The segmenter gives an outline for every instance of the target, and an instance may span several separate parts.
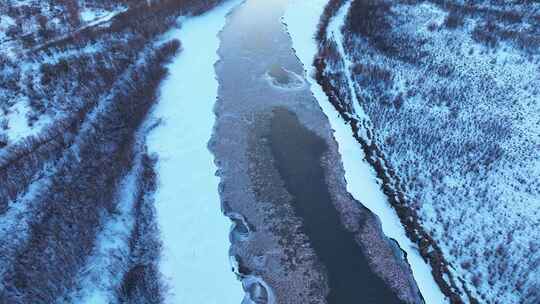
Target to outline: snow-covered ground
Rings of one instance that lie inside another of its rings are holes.
[[[229,1],[206,14],[185,20],[180,29],[172,32],[171,36],[182,40],[183,51],[168,67],[171,75],[162,84],[160,99],[153,114],[154,118],[162,119],[163,123],[150,134],[148,140],[149,152],[158,154],[159,158],[156,168],[158,176],[158,187],[155,198],[159,225],[163,246],[161,269],[169,288],[166,303],[196,303],[213,304],[240,303],[244,295],[241,285],[232,272],[228,257],[230,221],[221,213],[218,192],[218,179],[214,174],[216,170],[212,155],[207,148],[214,123],[213,107],[216,100],[218,83],[215,78],[214,63],[219,59],[216,53],[219,43],[217,35],[225,24],[225,16],[239,1]]]
[[[326,0],[316,0],[310,1],[292,0],[284,18],[285,23],[292,38],[296,53],[305,66],[308,79],[311,84],[311,89],[323,110],[328,117],[332,126],[335,131],[334,135],[338,143],[340,152],[346,173],[345,175],[348,185],[348,191],[356,198],[380,218],[385,235],[396,240],[402,249],[406,251],[417,284],[426,302],[432,304],[448,302],[433,279],[430,268],[422,259],[415,245],[408,239],[396,213],[390,205],[381,188],[381,182],[377,179],[374,171],[365,159],[364,154],[360,146],[353,137],[351,129],[341,119],[338,112],[333,108],[324,92],[313,77],[315,73],[315,69],[312,64],[314,57],[317,53],[317,43],[314,37],[320,17],[327,2]],[[339,29],[344,20],[349,5],[345,5],[332,22],[328,29]]]
[[[4,40],[5,38],[5,34],[10,26],[12,26],[16,23],[15,22],[12,17],[6,16],[0,16],[0,42]]]
[[[28,123],[28,118],[27,116],[29,109],[25,98],[20,98],[23,99],[12,107],[10,112],[2,118],[6,121],[7,127],[10,132],[6,132],[8,141],[11,142],[15,142],[20,139],[25,138],[32,135],[37,135],[43,128],[45,126],[51,123],[50,118],[44,115],[35,123],[30,127]]]

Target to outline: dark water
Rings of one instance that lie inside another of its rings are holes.
[[[285,109],[279,108],[274,110],[274,114],[271,125],[271,148],[279,172],[289,193],[294,196],[294,206],[296,214],[303,219],[304,229],[319,259],[326,267],[329,280],[330,293],[327,299],[330,304],[375,303],[379,304],[394,303],[401,303],[398,299],[382,280],[372,272],[360,248],[354,240],[354,235],[346,230],[341,223],[338,214],[333,205],[325,182],[324,171],[320,164],[320,158],[327,148],[325,141],[314,133],[302,126],[294,114]]]

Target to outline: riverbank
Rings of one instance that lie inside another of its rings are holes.
[[[308,4],[301,1],[293,1],[290,6],[284,19],[292,39],[296,54],[306,66],[306,71],[314,94],[323,110],[328,117],[332,126],[335,131],[334,135],[339,145],[339,151],[344,164],[348,191],[363,204],[378,216],[381,222],[383,231],[387,236],[395,240],[406,253],[408,262],[411,267],[415,279],[426,303],[444,303],[448,301],[437,285],[431,274],[431,268],[422,258],[417,247],[408,239],[399,218],[382,189],[382,183],[377,177],[376,173],[369,162],[365,158],[365,154],[360,144],[356,142],[351,129],[342,119],[340,113],[333,107],[324,91],[315,78],[317,71],[312,63],[318,53],[318,44],[314,37],[318,28],[320,18],[328,1],[319,0]],[[348,6],[344,5],[331,21],[329,28],[334,31],[331,35],[339,35],[337,31],[343,23]]]
[[[148,151],[158,156],[156,167],[158,178],[158,186],[155,195],[158,222],[163,246],[160,267],[169,291],[165,296],[165,303],[240,303],[242,298],[240,285],[231,271],[227,252],[229,247],[228,234],[231,223],[220,213],[218,193],[218,180],[214,175],[216,168],[213,164],[213,158],[206,145],[211,134],[214,121],[212,109],[217,93],[217,82],[214,75],[213,64],[218,59],[216,52],[219,43],[217,34],[224,25],[226,14],[240,1],[229,1],[207,13],[183,20],[180,28],[170,33],[170,37],[181,39],[183,46],[183,51],[168,67],[170,74],[161,86],[161,97],[152,115],[152,119],[159,119],[162,123],[148,136]]]

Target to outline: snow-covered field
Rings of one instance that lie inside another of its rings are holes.
[[[381,188],[380,181],[376,178],[376,174],[364,158],[364,153],[359,145],[353,137],[352,132],[339,116],[338,112],[333,108],[324,92],[313,77],[315,70],[312,64],[314,58],[318,51],[317,43],[314,38],[319,19],[327,2],[326,0],[308,1],[293,0],[289,6],[284,18],[285,22],[293,40],[293,46],[298,56],[305,65],[307,75],[311,85],[311,89],[323,110],[328,117],[332,126],[335,131],[334,135],[338,143],[340,152],[346,173],[347,189],[352,195],[380,218],[385,235],[396,240],[407,255],[414,277],[423,296],[427,303],[446,303],[447,301],[432,277],[430,268],[423,260],[414,244],[406,237],[405,232],[395,212],[388,202]],[[350,5],[345,5],[340,10],[328,28],[336,30],[342,26]],[[341,35],[335,32],[331,35]]]
[[[163,123],[150,134],[148,140],[149,153],[157,153],[159,160],[157,164],[158,186],[155,196],[158,220],[163,244],[163,253],[160,267],[170,289],[166,298],[166,303],[198,303],[213,304],[240,303],[243,297],[241,284],[232,272],[228,257],[230,221],[221,213],[218,192],[218,179],[214,174],[216,170],[212,155],[207,148],[207,143],[210,138],[214,123],[213,107],[216,100],[218,84],[214,75],[214,63],[219,59],[216,53],[219,43],[217,34],[225,24],[225,15],[240,1],[229,1],[208,13],[198,17],[190,18],[182,22],[181,29],[173,31],[170,35],[181,40],[183,45],[183,51],[168,67],[171,74],[162,85],[160,99],[153,114],[155,118],[161,119]]]

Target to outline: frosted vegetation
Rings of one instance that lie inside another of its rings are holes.
[[[36,136],[44,127],[73,116],[81,116],[111,89],[115,79],[131,64],[135,63],[139,52],[151,41],[174,25],[179,14],[196,14],[215,4],[218,0],[198,1],[162,1],[149,7],[146,1],[115,0],[99,1],[88,0],[84,1],[67,0],[63,1],[40,1],[34,0],[18,1],[0,0],[0,28],[2,35],[0,39],[0,148],[12,145],[31,135]]]
[[[0,103],[0,147],[16,142],[25,137],[36,134],[53,119],[63,115],[67,111],[75,111],[81,108],[82,98],[95,95],[90,95],[92,89],[109,89],[104,83],[109,82],[111,78],[99,79],[107,73],[111,76],[115,76],[113,65],[114,58],[106,55],[107,50],[105,41],[117,41],[119,37],[109,37],[94,35],[93,40],[84,38],[90,31],[89,22],[99,20],[99,16],[106,14],[113,15],[124,9],[124,5],[114,1],[64,1],[58,5],[50,1],[28,1],[1,1],[0,10],[2,35],[0,39],[0,95],[3,99]],[[92,20],[86,19],[88,10],[98,10],[102,13],[93,16]],[[75,36],[79,37],[78,42],[74,41]],[[78,85],[84,80],[85,86]],[[122,68],[118,67],[116,73]]]
[[[143,63],[150,62],[155,65],[147,77],[160,79],[159,64],[171,53],[175,52],[180,46],[178,41],[164,45],[156,44],[162,34],[175,25],[178,15],[199,13],[216,1],[198,2],[186,1],[179,5],[173,1],[163,1],[151,7],[137,2],[99,2],[101,9],[121,7],[122,11],[106,22],[91,26],[73,26],[66,20],[66,26],[77,30],[69,34],[60,31],[46,41],[39,32],[31,31],[36,22],[33,9],[55,20],[49,9],[62,10],[66,15],[74,1],[67,1],[62,5],[47,5],[39,1],[12,2],[6,1],[0,8],[1,16],[16,20],[18,30],[10,35],[11,39],[1,44],[0,55],[0,212],[5,211],[8,201],[16,199],[32,181],[42,176],[40,172],[46,164],[59,160],[62,151],[73,144],[74,136],[80,132],[85,121],[89,122],[105,101],[116,103],[121,94],[129,96],[144,78],[136,73],[143,70]],[[22,33],[29,33],[34,38],[28,46],[24,40],[27,35]],[[91,7],[91,2],[86,1],[84,7]],[[130,8],[125,10],[125,4]],[[50,21],[54,24],[60,21]]]
[[[396,171],[410,208],[418,212],[421,223],[437,241],[457,275],[481,302],[500,303],[538,303],[540,282],[540,158],[538,150],[540,146],[540,5],[531,3],[510,4],[500,1],[480,1],[463,3],[459,1],[381,1],[359,0],[352,3],[342,42],[353,64],[348,72],[352,76],[362,110],[368,117],[368,135],[381,149],[390,166]],[[335,70],[343,69],[343,65],[329,67]],[[352,106],[346,111],[357,116]]]
[[[166,32],[177,25],[178,18],[183,15],[200,14],[220,1],[161,1],[150,6],[140,1],[23,1],[0,1],[0,27],[9,29],[0,42],[0,253],[0,303],[58,303],[105,300],[109,303],[156,303],[161,301],[164,288],[157,266],[161,245],[157,231],[153,193],[156,187],[154,167],[156,159],[146,153],[144,137],[154,124],[147,121],[147,115],[158,99],[157,89],[167,73],[164,65],[182,49],[179,40],[167,40]],[[80,19],[85,10],[94,10],[92,18]]]

